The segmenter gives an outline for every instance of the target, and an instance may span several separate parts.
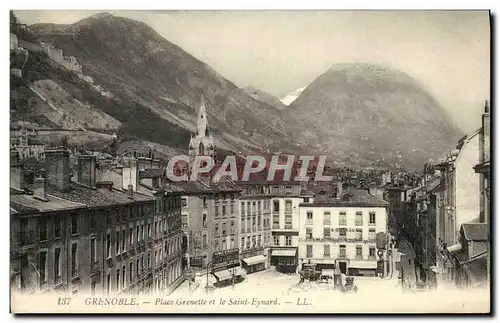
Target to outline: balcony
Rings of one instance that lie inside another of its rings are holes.
[[[273,229],[279,229],[280,227],[279,223],[273,223],[272,228]]]
[[[363,256],[361,255],[355,255],[355,260],[363,260]]]
[[[373,222],[374,223],[370,222],[367,224],[370,226],[374,226],[377,224]]]
[[[355,221],[355,226],[362,226],[363,224],[363,222],[361,221]]]
[[[376,256],[368,256],[367,260],[376,260]]]
[[[288,223],[286,223],[284,228],[286,229],[284,230],[291,230],[292,228],[292,224]]]
[[[299,241],[310,242],[324,242],[345,243],[370,243],[373,241],[368,240],[364,240],[356,238],[339,238],[327,237],[319,238],[308,237],[304,238],[300,238]]]
[[[346,226],[347,224],[347,222],[345,221],[339,221],[339,226]]]
[[[306,219],[306,225],[313,225],[314,223],[313,219]]]
[[[91,264],[91,274],[93,275],[98,274],[100,273],[99,262],[95,262]]]
[[[340,252],[338,256],[338,258],[343,259],[347,259],[347,256],[345,252]]]
[[[329,254],[324,254],[323,257],[323,259],[331,259],[331,255]]]
[[[323,225],[326,226],[330,226],[331,225],[331,221],[329,220],[323,220]]]

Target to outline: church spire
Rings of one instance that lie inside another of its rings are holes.
[[[199,106],[197,122],[197,136],[203,136],[207,137],[209,136],[208,127],[208,122],[206,109],[204,95],[202,91],[201,97],[200,106]]]

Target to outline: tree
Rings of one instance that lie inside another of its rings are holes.
[[[18,31],[19,22],[18,18],[17,18],[12,10],[10,10],[10,33],[13,33],[17,35]]]

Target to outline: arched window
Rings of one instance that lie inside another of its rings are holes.
[[[204,155],[204,148],[203,143],[200,143],[199,147],[199,151],[198,154],[200,155]]]

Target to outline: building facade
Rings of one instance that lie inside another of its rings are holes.
[[[351,188],[338,198],[317,195],[313,203],[301,203],[299,221],[299,245],[298,249],[299,267],[305,264],[316,264],[317,269],[328,271],[333,270],[334,266],[347,275],[375,276],[377,268],[376,245],[376,235],[380,233],[387,233],[387,214],[388,202],[370,195],[367,191]]]
[[[45,178],[36,178],[34,185],[14,190],[11,196],[11,237],[12,277],[13,287],[23,292],[48,292],[53,291],[69,294],[87,293],[93,295],[104,295],[154,293],[168,293],[175,282],[182,278],[180,249],[181,243],[180,217],[181,195],[158,190],[148,194],[139,193],[130,185],[127,190],[113,187],[113,181],[97,182],[95,156],[79,156],[77,182],[70,181],[69,168],[69,152],[63,149],[55,149],[46,151]]]

